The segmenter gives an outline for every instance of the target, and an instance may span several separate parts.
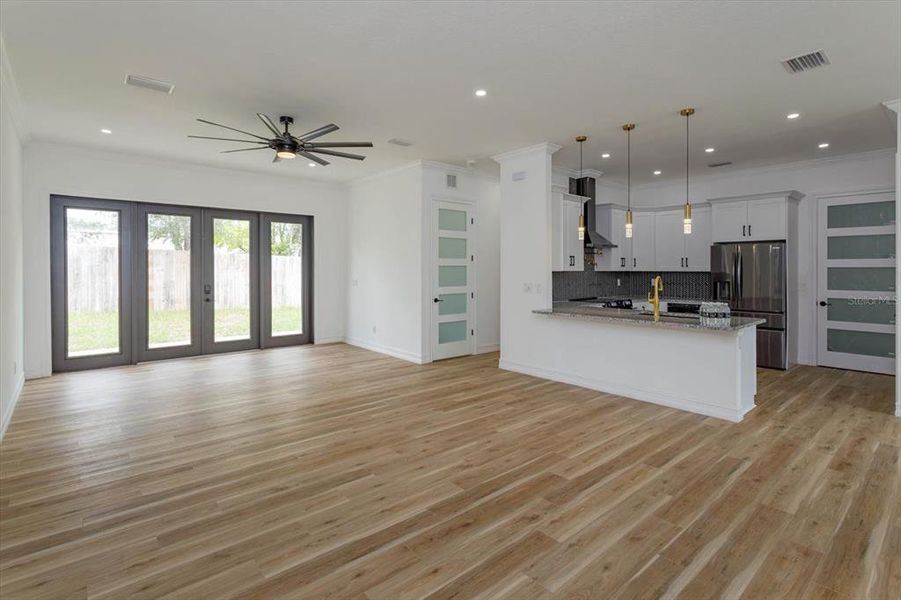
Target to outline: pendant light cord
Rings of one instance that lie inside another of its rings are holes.
[[[579,175],[580,185],[582,185],[581,179],[582,181],[583,161],[583,148],[584,142],[580,140],[579,144],[580,150],[580,166]],[[584,201],[580,201],[580,215],[584,217]]]
[[[686,113],[686,204],[690,203],[689,202],[689,123],[690,115]]]
[[[631,129],[627,129],[627,208],[630,209],[631,207]]]

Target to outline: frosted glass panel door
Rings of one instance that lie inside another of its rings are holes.
[[[895,269],[895,222],[894,193],[872,193],[823,199],[819,207],[818,280],[818,365],[884,373],[894,373],[895,349],[895,310],[896,292]]]
[[[474,296],[473,287],[475,257],[473,245],[473,234],[474,222],[469,204],[440,201],[435,201],[433,208],[431,275],[432,287],[431,336],[432,358],[439,359],[474,353],[474,325],[472,321]]]

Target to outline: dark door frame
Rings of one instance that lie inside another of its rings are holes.
[[[313,250],[313,217],[274,213],[260,213],[260,280],[261,284],[260,297],[261,348],[306,344],[312,341],[313,324],[312,320]],[[272,222],[281,223],[298,223],[302,225],[302,330],[302,334],[272,336],[271,273],[271,226]]]

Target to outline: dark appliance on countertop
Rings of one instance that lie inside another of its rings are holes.
[[[588,297],[586,298],[581,298],[571,299],[570,302],[581,302],[594,304],[598,305],[602,308],[608,308],[631,309],[633,308],[632,300],[628,298],[616,298],[594,297]]]
[[[781,369],[787,369],[787,338],[786,243],[782,241],[767,242],[718,243],[711,246],[711,271],[714,299],[729,304],[733,316],[764,319],[765,323],[757,327],[757,366]]]
[[[590,200],[583,203],[583,212],[585,219],[586,229],[584,239],[584,246],[586,253],[595,253],[595,249],[613,248],[618,246],[596,231],[597,226],[596,213],[596,183],[593,177],[569,178],[569,193],[590,198]]]

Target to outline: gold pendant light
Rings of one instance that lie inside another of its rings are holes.
[[[627,132],[627,209],[625,219],[625,238],[633,238],[633,217],[631,209],[631,132],[637,126],[633,123],[627,123],[622,126],[623,130]]]
[[[695,108],[687,107],[680,111],[680,114],[686,118],[686,202],[683,209],[683,234],[692,234],[692,212],[689,194],[689,158],[690,154],[689,143],[689,117],[695,113]]]
[[[585,228],[584,206],[584,202],[581,202],[581,206],[578,227],[578,240],[583,241],[585,236],[586,226]],[[574,139],[579,143],[580,159],[579,179],[582,180],[583,158],[583,144],[588,138],[584,135],[580,135]]]

